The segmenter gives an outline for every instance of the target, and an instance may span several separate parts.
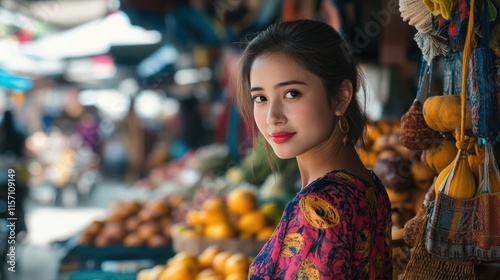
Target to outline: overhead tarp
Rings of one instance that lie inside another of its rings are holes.
[[[27,6],[29,11],[34,17],[42,20],[43,22],[63,28],[70,28],[105,16],[109,8],[110,1],[106,0],[96,0],[74,1],[37,0],[39,1],[27,1],[30,2]]]
[[[152,45],[158,44],[161,40],[161,34],[155,30],[149,31],[139,27],[131,25],[128,17],[122,11],[117,11],[103,18],[89,22],[68,30],[46,36],[38,40],[22,45],[20,48],[21,53],[28,56],[44,59],[60,59],[75,58],[93,56],[109,53],[110,49],[117,46],[129,46]]]
[[[10,38],[6,39],[0,40],[0,62],[0,67],[16,73],[20,73],[24,75],[33,76],[54,76],[61,75],[64,71],[66,64],[64,60],[44,59],[39,59],[31,58],[21,54],[19,50],[20,43]]]

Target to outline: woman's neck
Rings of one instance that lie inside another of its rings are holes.
[[[344,145],[343,141],[333,141],[323,146],[317,147],[314,151],[310,151],[306,154],[301,155],[297,157],[297,161],[301,176],[302,184],[302,188],[308,185],[315,180],[323,176],[330,171],[344,169],[363,176],[365,174],[358,174],[361,172],[365,172],[366,170],[359,158],[357,153],[352,143],[348,140]]]

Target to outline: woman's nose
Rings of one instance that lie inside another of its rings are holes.
[[[268,109],[267,120],[267,124],[270,125],[282,124],[286,122],[286,118],[283,112],[283,107],[281,102],[270,102],[270,105]]]

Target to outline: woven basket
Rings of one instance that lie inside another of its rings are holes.
[[[417,100],[415,100],[408,110],[401,118],[401,128],[399,136],[399,140],[402,145],[407,148],[411,150],[425,150],[431,147],[433,143],[433,130],[427,125],[423,116],[423,106],[421,102]]]
[[[455,261],[439,258],[427,252],[425,248],[425,242],[423,238],[425,234],[425,228],[423,227],[419,234],[416,245],[413,250],[405,272],[401,279],[406,280],[438,279],[441,280],[472,280],[476,279],[475,274],[475,265],[473,261]]]

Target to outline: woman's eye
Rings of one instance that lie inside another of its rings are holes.
[[[262,96],[257,95],[257,96],[252,97],[252,99],[253,99],[255,103],[260,103],[265,101],[265,98]]]
[[[298,97],[300,93],[297,91],[292,91],[294,90],[286,92],[285,97],[286,98],[292,98],[290,99],[296,98]]]

